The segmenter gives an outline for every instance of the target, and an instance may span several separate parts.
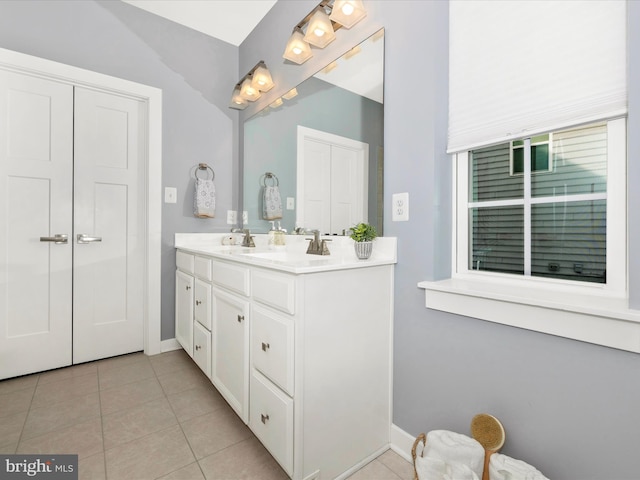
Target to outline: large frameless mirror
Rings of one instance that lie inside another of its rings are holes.
[[[383,189],[383,143],[384,121],[383,106],[384,30],[381,30],[296,87],[291,93],[247,120],[244,125],[243,205],[246,217],[243,227],[258,233],[270,230],[269,220],[280,222],[281,227],[292,233],[296,228],[317,229],[323,234],[342,234],[356,223],[363,221],[372,223],[382,235]]]

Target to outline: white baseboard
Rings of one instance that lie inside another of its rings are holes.
[[[176,350],[182,348],[178,341],[174,338],[166,340],[162,340],[160,346],[162,354],[163,353]]]
[[[411,452],[415,439],[415,437],[409,434],[394,424],[392,424],[390,431],[390,448],[396,453],[404,458],[409,462],[413,462]]]

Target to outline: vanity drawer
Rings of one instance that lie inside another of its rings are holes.
[[[186,253],[182,251],[176,251],[176,264],[177,268],[187,273],[192,274],[194,273],[194,255]]]
[[[208,330],[212,330],[212,289],[211,285],[199,279],[195,279],[194,290],[194,297],[195,301],[194,310],[194,318],[203,326]]]
[[[294,323],[292,319],[258,306],[254,306],[251,315],[251,355],[253,366],[292,397],[294,393]]]
[[[266,270],[254,269],[252,272],[252,295],[254,299],[262,303],[291,314],[295,314],[295,278],[290,275],[278,273]]]
[[[293,473],[293,400],[274,386],[263,376],[254,369],[251,377],[250,428],[290,477]]]
[[[193,359],[197,365],[201,368],[208,378],[211,378],[211,333],[197,322],[194,322],[193,339],[194,348],[193,349]]]
[[[241,294],[245,296],[249,296],[249,280],[250,276],[248,267],[222,262],[214,262],[212,266],[212,281],[219,285]]]
[[[193,269],[195,276],[196,276],[204,280],[211,281],[212,271],[212,264],[211,259],[198,256],[194,256],[194,265]]]

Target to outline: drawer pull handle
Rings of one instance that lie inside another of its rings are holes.
[[[270,347],[270,344],[268,343],[262,342],[262,350],[266,352]]]
[[[195,346],[196,351],[200,350],[202,347],[198,345]]]
[[[261,414],[261,422],[264,424],[266,424],[269,419],[269,415],[267,414],[268,415]]]
[[[186,289],[187,291],[191,289],[192,288],[188,285],[186,285]]]
[[[197,307],[199,305],[202,304],[202,302],[197,300],[195,301]]]
[[[237,315],[237,320],[240,324],[244,319],[244,315]]]

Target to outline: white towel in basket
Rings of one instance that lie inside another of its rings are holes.
[[[539,470],[523,461],[514,459],[503,454],[495,453],[491,457],[489,463],[489,476],[490,480],[548,480]]]
[[[484,466],[484,449],[480,443],[474,439],[465,435],[445,430],[435,430],[427,433],[427,438],[423,452],[423,456],[440,459],[450,466],[465,465],[475,474],[477,478],[481,478]]]
[[[194,215],[200,218],[213,218],[215,215],[216,196],[214,183],[212,179],[205,179],[195,178]]]
[[[479,480],[479,478],[473,470],[468,466],[464,464],[447,464],[444,460],[433,457],[416,457],[416,471],[419,480]]]

